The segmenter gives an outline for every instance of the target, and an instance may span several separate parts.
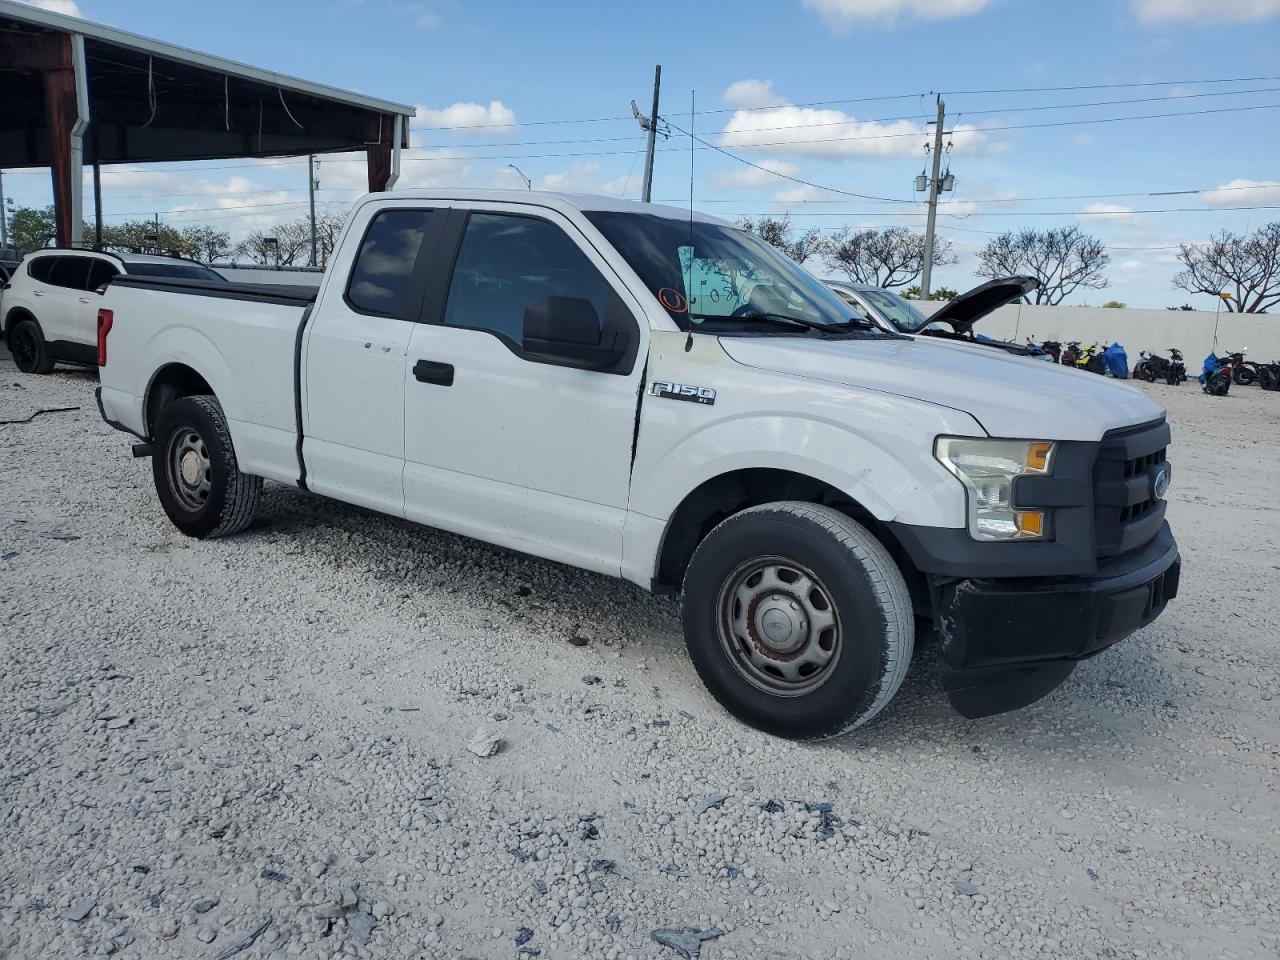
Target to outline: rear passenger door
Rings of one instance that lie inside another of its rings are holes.
[[[82,328],[79,317],[90,301],[87,284],[92,258],[72,255],[58,255],[48,258],[52,261],[36,315],[51,351],[56,356],[66,356],[69,344],[83,345],[96,343],[96,327],[86,333]]]
[[[411,330],[420,316],[425,288],[425,259],[433,247],[438,215],[421,204],[409,203],[360,208],[330,268],[329,280],[307,324],[303,365],[304,451],[309,487],[315,492],[403,516],[404,414],[404,371]]]
[[[566,217],[548,209],[498,208],[453,212],[437,263],[442,282],[430,285],[423,320],[412,331],[406,366],[404,483],[407,517],[523,551],[613,574],[619,574],[638,396],[648,329],[635,320],[641,313],[598,252]],[[566,302],[560,297],[589,302],[603,333],[616,332],[628,338],[627,355],[609,372],[580,369],[525,352],[523,341],[524,312]]]

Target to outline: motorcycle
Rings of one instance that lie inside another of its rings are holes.
[[[1081,344],[1077,341],[1070,341],[1062,351],[1060,355],[1059,361],[1062,365],[1071,366],[1075,365],[1081,353]]]
[[[1274,362],[1269,364],[1260,364],[1258,369],[1259,373],[1258,381],[1261,388],[1268,391],[1280,391],[1280,362]]]
[[[1168,359],[1145,350],[1141,351],[1139,363],[1134,367],[1133,377],[1152,383],[1163,379],[1168,385],[1175,386],[1187,379],[1183,355],[1178,349],[1170,347],[1169,351],[1170,355]]]
[[[1232,369],[1232,381],[1238,385],[1247,385],[1257,382],[1259,374],[1258,363],[1245,361],[1244,354],[1247,350],[1247,346],[1244,350],[1227,354],[1218,358],[1220,364],[1228,366]]]
[[[1048,340],[1039,344],[1040,348],[1048,355],[1053,363],[1060,363],[1063,349],[1061,343],[1057,341]]]
[[[1212,353],[1205,358],[1202,373],[1199,378],[1202,385],[1202,392],[1212,396],[1226,396],[1232,383],[1232,367],[1221,362],[1220,358],[1216,354]]]
[[[1103,353],[1106,348],[1100,348],[1099,343],[1094,343],[1082,349],[1074,362],[1075,368],[1101,375],[1106,374],[1106,363]]]
[[[1030,337],[1026,337],[1026,345],[1027,351],[1026,356],[1036,359],[1056,363],[1056,357],[1047,350],[1044,344],[1040,344],[1036,342]]]

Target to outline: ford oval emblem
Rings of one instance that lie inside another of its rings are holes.
[[[1167,491],[1169,484],[1169,476],[1167,470],[1161,469],[1157,471],[1152,480],[1152,487],[1155,499],[1163,499]]]

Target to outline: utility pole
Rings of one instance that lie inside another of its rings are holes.
[[[661,65],[656,65],[651,114],[647,117],[640,115],[636,102],[632,101],[633,112],[642,130],[648,133],[642,191],[642,202],[651,202],[653,169],[656,137],[658,130],[658,119],[661,73]]]
[[[930,294],[931,274],[935,240],[935,229],[938,195],[940,187],[941,159],[945,109],[945,105],[939,94],[937,101],[937,109],[932,156],[932,172],[929,184],[929,195],[924,255],[921,285],[921,299],[927,300]]]
[[[0,250],[6,250],[8,246],[7,229],[7,212],[5,201],[3,186],[3,171],[0,169]]]
[[[318,265],[318,255],[317,232],[315,205],[315,193],[317,186],[315,155],[308,155],[308,164],[309,198],[310,220],[310,266],[314,267]]]

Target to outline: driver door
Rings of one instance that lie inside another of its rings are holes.
[[[453,266],[428,293],[424,321],[412,330],[405,369],[405,505],[408,518],[529,553],[619,575],[636,414],[648,330],[634,319],[644,315],[597,253],[568,219],[550,210],[500,206],[482,211],[454,210],[439,260]],[[565,302],[557,297],[589,302],[602,329],[628,337],[627,355],[609,372],[577,368],[526,352],[523,340],[524,315],[538,304]]]

